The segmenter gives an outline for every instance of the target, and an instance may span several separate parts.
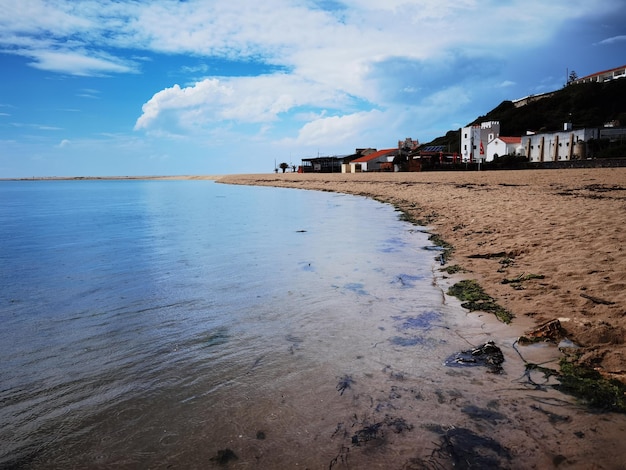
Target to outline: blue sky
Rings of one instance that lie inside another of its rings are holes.
[[[107,1],[89,0],[0,0],[0,177],[214,174],[272,172],[275,161],[298,164],[303,157],[353,153],[357,147],[390,148],[406,136],[425,142],[465,125],[505,100],[562,88],[568,69],[582,76],[626,64],[626,6],[623,0],[453,0],[291,0],[186,0]]]

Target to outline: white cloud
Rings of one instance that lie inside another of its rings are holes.
[[[136,116],[135,129],[170,138],[218,134],[236,136],[253,129],[252,138],[272,138],[286,145],[317,145],[321,142],[350,143],[383,133],[405,132],[430,126],[445,114],[456,113],[474,97],[477,85],[493,94],[493,90],[518,86],[500,74],[501,66],[522,50],[539,46],[557,34],[568,21],[620,10],[623,0],[551,0],[484,0],[342,0],[326,2],[282,0],[254,2],[247,0],[212,1],[204,0],[137,0],[129,3],[115,0],[0,0],[0,52],[27,57],[31,66],[46,71],[85,76],[137,73],[149,59],[156,65],[158,57],[192,56],[194,66],[177,65],[172,69],[187,75],[179,83],[145,91],[151,95]],[[226,77],[213,72],[210,64],[216,59],[256,62],[265,68],[262,75]],[[606,45],[625,40],[626,36],[616,36],[599,42]],[[94,98],[100,96],[92,90],[80,90],[80,96]],[[288,121],[290,125],[279,137],[274,130]]]
[[[251,3],[246,0],[223,2],[161,0],[130,2],[98,1],[59,1],[52,3],[39,0],[0,0],[4,20],[0,20],[0,48],[36,58],[32,65],[47,70],[78,74],[134,72],[135,67],[126,59],[105,56],[103,51],[115,49],[118,55],[129,49],[174,54],[192,54],[196,56],[262,60],[267,63],[289,67],[304,77],[319,76],[343,90],[355,86],[357,93],[368,93],[358,79],[368,71],[368,63],[392,56],[403,56],[423,59],[436,56],[449,47],[489,51],[496,43],[503,47],[524,42],[526,46],[538,43],[558,29],[559,23],[597,11],[601,7],[578,0],[574,2],[562,0],[547,3],[536,0],[518,0],[506,3],[469,0],[346,0],[335,4],[346,8],[322,10],[286,0],[271,0]]]
[[[620,36],[616,36],[609,38],[605,39],[597,43],[597,44],[602,45],[607,45],[614,44],[614,43],[626,41],[626,35],[618,35]]]
[[[138,118],[135,126],[136,130],[158,127],[159,123],[164,121],[188,128],[199,127],[221,121],[232,121],[240,123],[260,123],[276,121],[280,115],[304,106],[327,107],[336,107],[349,105],[349,100],[347,96],[323,85],[303,80],[298,77],[279,73],[257,77],[213,78],[204,80],[182,89],[178,84],[160,91],[142,106],[142,115]]]
[[[66,139],[63,139],[58,145],[59,148],[64,148],[70,145],[70,140]]]
[[[516,82],[508,80],[506,80],[498,84],[498,87],[503,88],[511,87],[512,86],[516,85]]]
[[[91,57],[83,52],[51,51],[33,51],[29,53],[35,60],[29,64],[36,68],[53,72],[66,73],[79,76],[94,76],[112,73],[130,73],[134,71],[134,68],[114,59],[97,57]]]
[[[322,144],[329,146],[346,145],[349,143],[363,142],[372,140],[372,133],[377,134],[382,127],[385,113],[377,110],[373,110],[368,112],[361,112],[340,116],[321,117],[306,124],[300,129],[297,138],[284,140],[283,144],[308,147],[315,146]]]

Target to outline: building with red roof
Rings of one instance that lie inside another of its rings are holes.
[[[397,147],[392,149],[386,149],[377,151],[356,159],[350,162],[350,173],[372,171],[393,171],[393,161],[398,152]]]
[[[570,83],[574,84],[594,82],[599,82],[599,83],[621,78],[626,78],[626,65],[595,73],[575,80]]]

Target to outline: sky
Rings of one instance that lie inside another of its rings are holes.
[[[424,143],[466,125],[504,101],[563,88],[569,71],[580,77],[626,64],[626,5],[623,0],[331,0],[177,0],[0,0],[0,178],[59,176],[113,176],[269,173],[281,162],[298,165],[303,157],[353,154],[356,148],[392,148],[408,136]]]

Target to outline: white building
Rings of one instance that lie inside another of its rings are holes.
[[[542,133],[535,134],[522,137],[522,145],[530,162],[540,162],[563,161],[578,159],[583,159],[587,157],[587,142],[591,139],[597,139],[599,135],[599,129],[595,128],[591,128],[572,130],[570,123],[564,125],[564,130],[560,132]]]
[[[488,143],[486,153],[486,161],[488,162],[492,161],[496,158],[506,155],[524,155],[524,148],[521,142],[522,137],[497,137]]]
[[[350,167],[348,172],[347,168],[345,172],[354,173],[373,171],[380,171],[386,169],[393,169],[393,161],[399,150],[395,149],[387,149],[374,152],[354,160],[349,163]]]
[[[626,65],[623,66],[595,73],[575,80],[570,83],[576,84],[583,83],[596,82],[600,83],[612,80],[626,77]]]
[[[489,161],[493,160],[493,155],[489,159],[487,153],[488,145],[498,137],[500,132],[500,125],[499,121],[482,122],[480,126],[472,126],[461,128],[461,157],[463,162],[484,161]]]

